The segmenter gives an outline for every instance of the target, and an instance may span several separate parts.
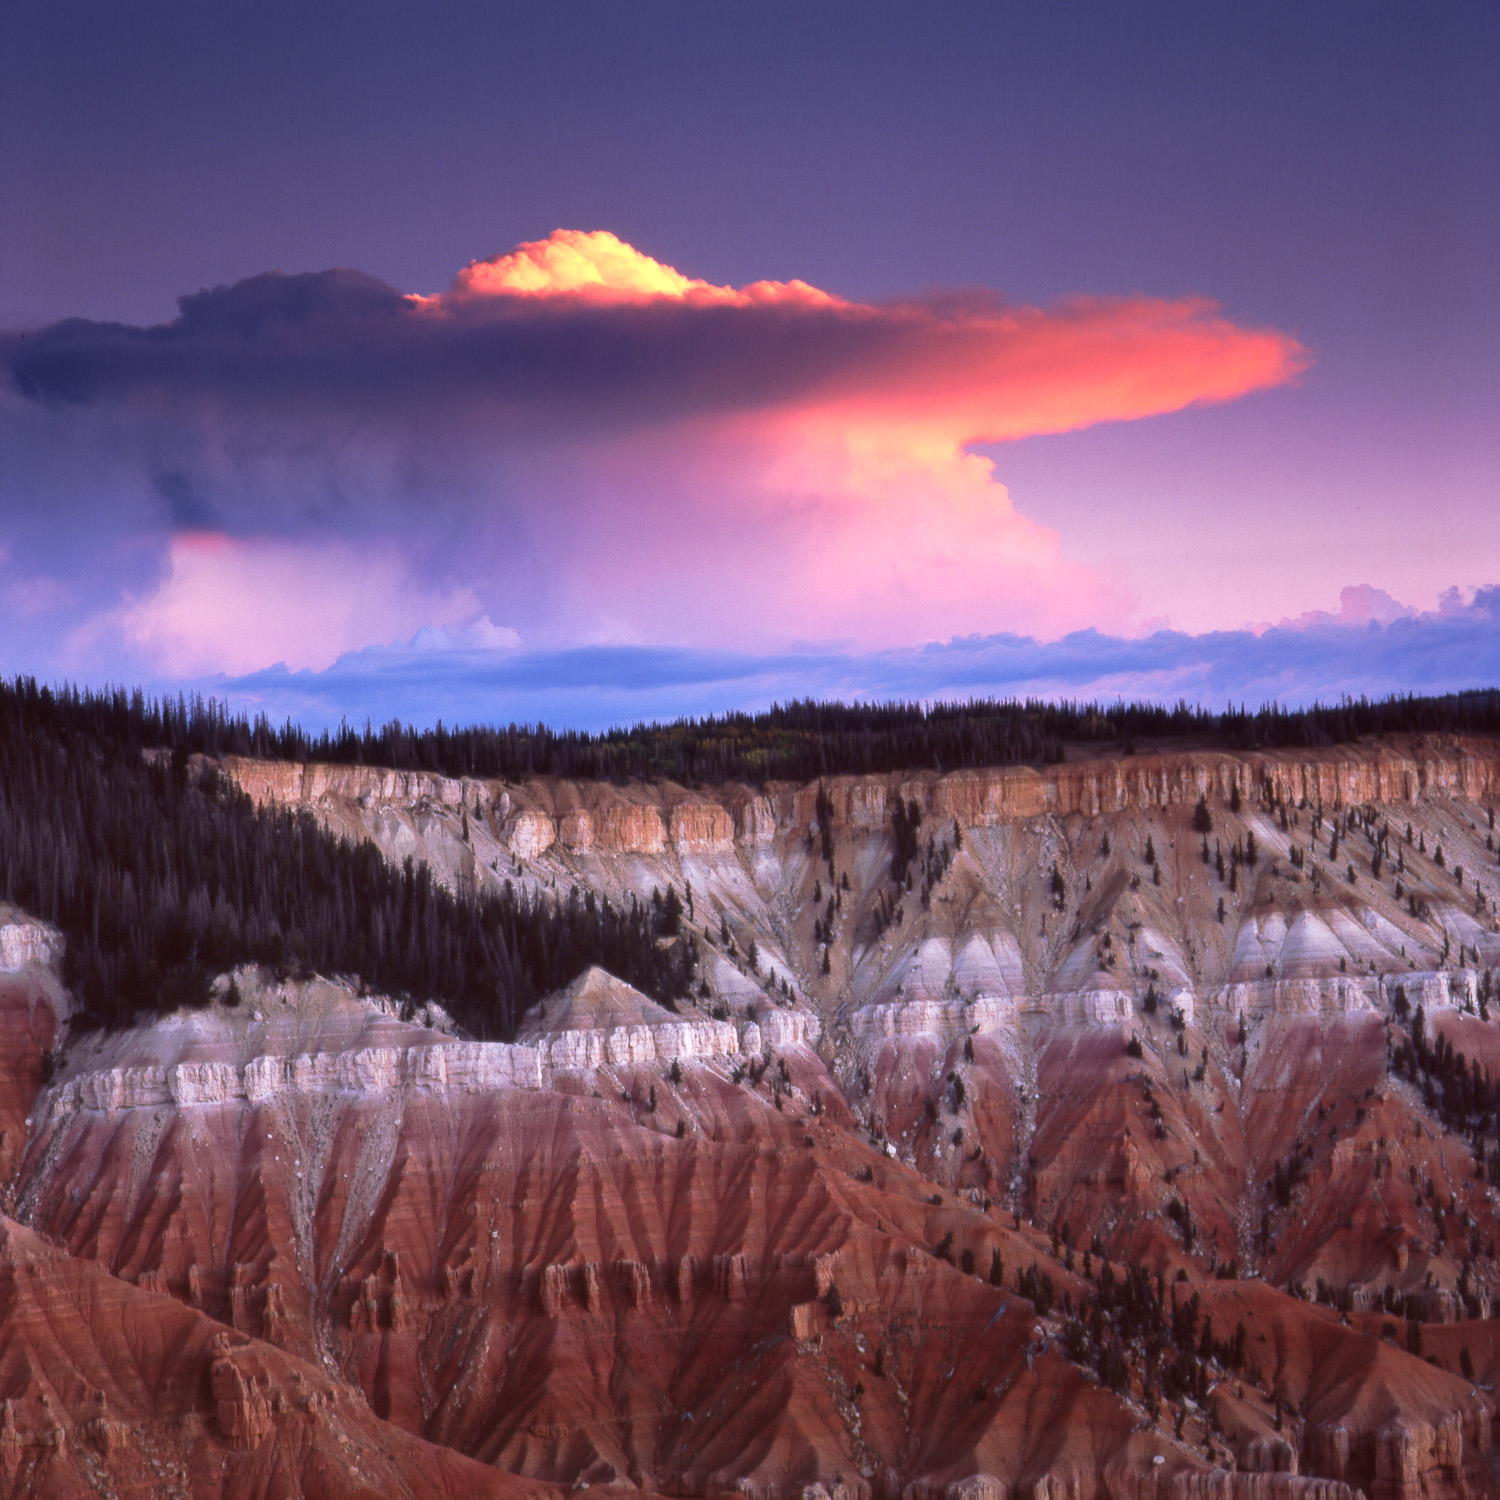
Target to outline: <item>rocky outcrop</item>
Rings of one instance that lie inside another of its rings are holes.
[[[779,1052],[794,1048],[808,1046],[817,1041],[822,1029],[819,1017],[806,1011],[769,1008],[761,1013],[758,1024],[760,1040],[765,1047]]]
[[[234,1359],[231,1341],[227,1335],[221,1335],[215,1340],[211,1377],[218,1433],[231,1448],[254,1449],[270,1435],[274,1428],[267,1376],[262,1375],[260,1385],[243,1371]]]
[[[680,854],[725,854],[733,851],[736,832],[735,820],[730,810],[718,803],[679,803],[669,810],[669,840]]]
[[[505,1043],[456,1043],[252,1058],[242,1068],[230,1063],[202,1063],[159,1066],[118,1067],[64,1078],[48,1095],[51,1117],[60,1118],[81,1109],[110,1112],[138,1108],[218,1106],[242,1101],[253,1104],[326,1094],[383,1094],[399,1090],[447,1095],[544,1086],[543,1063],[538,1049]]]
[[[1465,1414],[1456,1412],[1435,1423],[1406,1419],[1392,1421],[1357,1445],[1363,1452],[1356,1451],[1354,1458],[1362,1469],[1373,1474],[1372,1498],[1423,1496],[1441,1490],[1456,1490],[1462,1487],[1465,1458],[1464,1432]],[[1490,1448],[1490,1424],[1487,1419],[1482,1426],[1484,1452]]]
[[[749,1259],[742,1253],[716,1255],[713,1264],[715,1292],[726,1301],[741,1301],[747,1296],[750,1279]]]
[[[652,1302],[652,1285],[649,1271],[640,1261],[622,1260],[615,1263],[617,1276],[630,1306],[638,1310],[649,1307]]]
[[[229,776],[258,802],[282,805],[307,804],[338,797],[370,806],[377,804],[412,805],[424,802],[453,807],[468,806],[482,816],[496,800],[490,783],[469,778],[453,779],[435,773],[322,763],[276,762],[233,756],[225,758],[224,769]],[[500,802],[501,814],[508,803]]]
[[[1340,1481],[1286,1473],[1245,1473],[1220,1470],[1177,1473],[1171,1479],[1166,1492],[1172,1500],[1362,1500],[1363,1493]]]
[[[528,861],[534,860],[557,842],[557,829],[554,819],[548,814],[539,810],[523,809],[514,814],[508,821],[502,832],[502,842],[512,855],[521,860]]]
[[[405,1088],[442,1094],[489,1091],[502,1088],[540,1088],[543,1083],[543,1064],[538,1049],[501,1043],[459,1042],[400,1048],[373,1048],[347,1054],[325,1053],[284,1058],[261,1057],[245,1065],[245,1094],[253,1103],[287,1095],[329,1092],[376,1093]]]
[[[1008,1030],[1016,1021],[1018,1006],[1010,996],[1002,999],[984,999],[966,1003],[958,1000],[918,1000],[889,1003],[860,1008],[850,1016],[851,1028],[858,1037],[866,1038],[926,1035],[952,1037]]]
[[[1408,804],[1425,795],[1476,801],[1500,791],[1500,756],[1490,744],[1449,738],[1440,745],[1415,742],[1308,754],[1193,752],[1076,762],[1042,769],[1005,767],[937,775],[830,778],[826,783],[840,826],[870,832],[888,827],[893,796],[916,801],[929,821],[980,829],[1050,815],[1091,817],[1192,805],[1201,795],[1214,802],[1265,795],[1277,802],[1339,808],[1369,803]],[[684,853],[728,853],[733,847],[768,848],[779,835],[801,836],[815,821],[816,787],[779,787],[759,796],[733,786],[714,797],[693,796],[667,785],[621,791],[602,784],[531,782],[518,789],[473,779],[325,764],[296,765],[228,757],[225,771],[257,800],[318,806],[338,799],[360,806],[470,808],[495,818],[500,842],[518,858],[532,860],[555,843],[574,852],[656,855],[670,846]]]
[[[214,1107],[240,1102],[252,1105],[336,1095],[447,1097],[549,1087],[559,1075],[599,1069],[659,1068],[675,1063],[722,1063],[760,1056],[763,1046],[781,1050],[807,1046],[819,1033],[818,1019],[806,1012],[768,1008],[760,1023],[740,1025],[706,1018],[654,1020],[619,1026],[531,1026],[518,1044],[451,1041],[286,1055],[262,1054],[244,1062],[206,1061],[112,1067],[68,1073],[48,1091],[43,1113],[56,1122],[80,1110],[111,1112],[134,1109]],[[636,994],[636,1001],[665,1017],[660,1008]]]
[[[6,1399],[0,1409],[0,1474],[8,1481],[13,1480],[20,1466],[23,1442],[16,1424],[13,1401]]]
[[[728,1022],[697,1020],[661,1024],[564,1032],[552,1038],[537,1049],[546,1056],[546,1068],[554,1072],[610,1067],[621,1068],[652,1066],[660,1062],[733,1058],[741,1055],[741,1038],[735,1027]]]
[[[1231,1013],[1317,1014],[1327,1012],[1375,1011],[1382,1008],[1384,986],[1379,976],[1359,977],[1328,976],[1313,979],[1258,981],[1229,985],[1215,991],[1212,1000],[1221,1009]],[[1446,986],[1435,987],[1433,992],[1446,994]]]
[[[40,923],[24,921],[20,922],[0,922],[0,971],[18,971],[31,965],[44,966],[51,964],[61,955],[61,939],[55,930]]]

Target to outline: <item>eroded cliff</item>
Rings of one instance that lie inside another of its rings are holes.
[[[240,974],[240,1000],[105,1039],[75,1037],[50,1080],[52,952],[12,927],[9,1025],[35,1038],[17,1051],[15,1211],[76,1255],[326,1371],[386,1422],[516,1475],[680,1493],[1030,1500],[1040,1496],[1410,1497],[1489,1492],[1496,1289],[1493,1094],[1500,1029],[1490,1017],[1498,753],[1494,745],[1412,741],[1300,756],[1195,754],[757,789],[460,782],[352,768],[231,763],[237,781],[463,884],[511,880],[564,900],[573,886],[628,900],[675,888],[703,958],[693,1002],[672,1014],[597,973],[537,1009],[510,1045],[458,1038],[438,1006],[419,1016],[338,983]],[[1407,1065],[1421,1006],[1422,1067]]]

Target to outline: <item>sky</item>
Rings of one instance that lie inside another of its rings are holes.
[[[792,697],[1126,696],[1254,703],[1500,683],[1500,90],[1500,11],[1492,3],[915,5],[60,4],[0,10],[0,673],[205,690],[279,717],[608,723],[760,706]]]

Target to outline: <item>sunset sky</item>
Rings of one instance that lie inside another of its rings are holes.
[[[343,717],[607,723],[818,696],[1107,695],[1244,702],[1500,684],[1500,9],[1487,3],[1254,5],[87,5],[62,3],[0,13],[0,673],[202,690],[315,725]]]

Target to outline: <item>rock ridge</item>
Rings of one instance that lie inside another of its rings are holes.
[[[40,1112],[59,1119],[80,1110],[113,1111],[141,1108],[213,1106],[242,1101],[252,1104],[327,1094],[379,1095],[397,1092],[438,1096],[548,1089],[560,1075],[594,1069],[648,1067],[676,1062],[708,1063],[759,1058],[765,1046],[780,1050],[805,1045],[817,1035],[818,1021],[807,1013],[772,1010],[758,1024],[696,1019],[645,1025],[570,1030],[517,1043],[456,1041],[254,1057],[242,1065],[225,1061],[125,1065],[86,1071],[64,1078],[48,1091]]]
[[[1073,761],[1046,768],[1015,766],[950,772],[828,777],[824,786],[839,823],[860,831],[886,826],[894,797],[917,801],[925,816],[969,828],[993,827],[1050,814],[1087,816],[1165,808],[1264,792],[1274,801],[1343,807],[1372,802],[1412,803],[1425,794],[1476,801],[1500,790],[1500,754],[1491,742],[1444,736],[1439,744],[1413,737],[1319,751],[1177,751],[1136,757]],[[702,793],[665,783],[620,788],[604,783],[533,780],[515,786],[494,780],[323,763],[270,762],[231,756],[222,763],[231,779],[260,803],[314,805],[342,799],[368,810],[379,806],[464,808],[489,819],[501,844],[515,857],[530,861],[556,844],[571,852],[712,854],[767,847],[781,834],[810,828],[816,821],[817,785],[772,784],[760,791],[738,783]]]

